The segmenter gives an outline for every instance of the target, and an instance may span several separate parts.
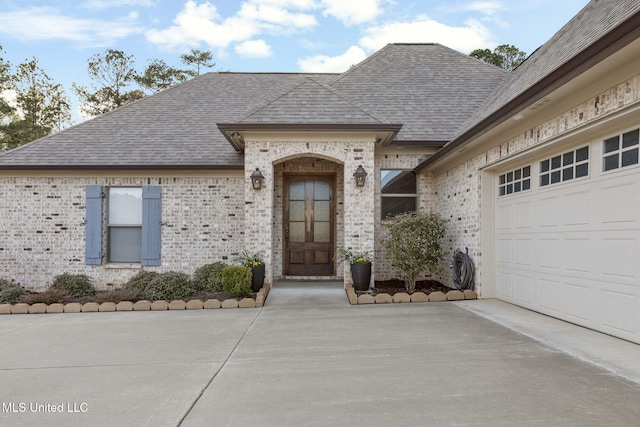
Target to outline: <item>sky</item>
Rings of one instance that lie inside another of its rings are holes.
[[[92,88],[87,71],[87,59],[108,49],[120,50],[134,57],[137,69],[142,70],[152,59],[163,59],[171,66],[182,67],[179,56],[193,48],[212,51],[215,65],[210,71],[257,72],[344,72],[390,42],[439,43],[467,54],[478,47],[492,49],[501,44],[514,45],[529,54],[543,44],[587,4],[588,0],[246,0],[0,0],[0,55],[14,66],[36,57],[39,64],[54,81],[63,85],[73,104],[75,122],[79,121],[78,102],[72,89],[72,83]]]

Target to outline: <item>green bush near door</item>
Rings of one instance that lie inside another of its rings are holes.
[[[223,290],[234,298],[241,298],[249,296],[251,293],[252,270],[248,267],[240,266],[227,266],[222,271],[222,282]]]

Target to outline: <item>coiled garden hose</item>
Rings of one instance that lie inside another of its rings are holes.
[[[463,290],[467,289],[472,290],[474,286],[474,282],[475,270],[473,262],[468,254],[468,248],[466,248],[466,254],[457,248],[454,254],[452,267],[453,273],[453,282],[458,290]]]

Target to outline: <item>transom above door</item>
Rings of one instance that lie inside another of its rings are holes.
[[[292,175],[285,175],[285,191],[283,207],[284,245],[285,262],[284,267],[284,274],[292,276],[331,276],[335,274],[334,252],[335,248],[335,207],[334,198],[335,176],[331,175],[310,176]]]

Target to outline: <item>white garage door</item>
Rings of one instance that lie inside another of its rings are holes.
[[[640,343],[640,168],[638,164],[638,129],[613,135],[608,139],[578,146],[498,173],[498,190],[495,213],[497,280],[497,297],[506,301],[628,340]]]

